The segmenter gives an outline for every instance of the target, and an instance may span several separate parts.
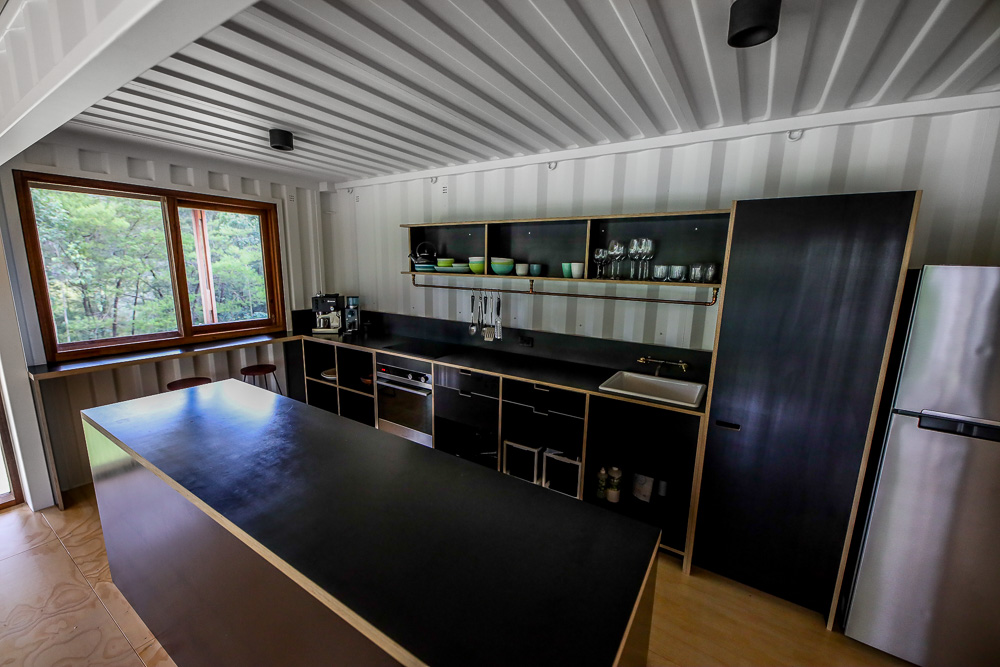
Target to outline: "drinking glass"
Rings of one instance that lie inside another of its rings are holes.
[[[669,267],[666,265],[653,265],[653,280],[658,281],[666,281],[668,278],[668,271]]]
[[[640,274],[640,280],[649,280],[649,263],[654,255],[654,244],[652,240],[648,238],[642,238],[640,241],[640,249],[642,260]]]
[[[695,263],[690,266],[690,282],[695,283],[699,283],[704,282],[704,265],[701,263]]]
[[[620,263],[626,256],[626,247],[624,243],[618,240],[613,240],[609,243],[608,252],[608,257],[612,260],[611,269],[611,279],[619,279]]]
[[[593,258],[597,268],[596,278],[601,279],[603,276],[602,268],[608,263],[608,249],[599,247],[594,249]]]
[[[683,282],[686,280],[688,267],[685,265],[670,265],[669,270],[669,281],[674,282]]]
[[[636,280],[635,269],[635,262],[641,258],[641,239],[635,238],[630,241],[628,248],[628,256],[630,260],[630,280]]]
[[[718,267],[714,262],[704,263],[704,281],[707,283],[715,283],[716,281]]]

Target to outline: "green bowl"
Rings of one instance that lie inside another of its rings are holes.
[[[437,267],[451,267],[454,262],[454,258],[437,258]]]
[[[514,267],[513,263],[509,264],[499,264],[491,262],[491,268],[493,272],[498,275],[505,275],[509,274],[513,271]]]
[[[474,274],[483,274],[485,271],[485,262],[470,262],[469,267]]]
[[[501,265],[509,264],[514,265],[514,258],[505,258],[491,257],[490,260],[491,264],[503,264]]]

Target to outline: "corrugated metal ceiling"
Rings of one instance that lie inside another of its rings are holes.
[[[765,45],[738,51],[727,46],[728,0],[287,0],[257,3],[77,117],[74,123],[321,175],[330,182],[588,146],[870,106],[1000,91],[1000,0],[784,0],[778,37]],[[267,148],[267,128],[290,128],[296,135],[296,151],[282,154]]]

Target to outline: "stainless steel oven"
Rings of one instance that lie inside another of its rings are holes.
[[[432,446],[432,424],[433,384],[430,363],[403,357],[379,354],[376,357],[376,389],[378,405],[378,428],[395,434],[428,447]]]

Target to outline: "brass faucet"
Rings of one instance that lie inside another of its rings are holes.
[[[660,376],[663,365],[671,365],[679,367],[682,372],[686,372],[688,368],[688,363],[682,360],[674,361],[656,359],[651,357],[643,356],[637,360],[638,363],[647,364],[656,364],[656,369],[653,376]]]

